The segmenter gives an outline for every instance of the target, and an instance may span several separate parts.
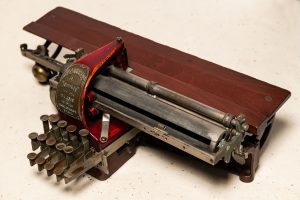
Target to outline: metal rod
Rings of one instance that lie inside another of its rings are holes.
[[[48,119],[49,121],[49,116],[47,115],[42,115],[40,118],[41,122],[42,120],[44,132],[46,135],[49,131],[50,130],[49,126],[49,122]]]
[[[62,47],[63,46],[59,45],[58,46],[54,52],[51,56],[52,59],[56,59],[57,55],[58,56],[62,49]]]
[[[157,117],[161,120],[170,122],[178,128],[183,129],[191,134],[194,134],[211,141],[216,142],[221,138],[223,133],[225,132],[225,128],[219,124],[210,122],[213,120],[207,120],[207,119],[187,112],[182,109],[179,109],[168,103],[162,101],[149,95],[146,95],[144,91],[133,86],[125,82],[119,80],[112,77],[107,77],[102,75],[98,75],[94,80],[93,88],[97,94],[102,92],[108,94],[112,97],[119,99],[134,107],[137,109],[145,111],[146,113]]]
[[[40,54],[34,50],[32,50],[28,49],[26,44],[22,44],[20,47],[22,55],[28,58],[33,60],[37,63],[47,68],[56,72],[60,72],[61,70],[64,66],[64,64],[48,56]]]
[[[118,68],[113,66],[109,66],[107,71],[109,75],[113,77],[128,83],[148,92],[150,94],[155,95],[159,97],[169,101],[182,107],[195,112],[217,122],[222,124],[227,127],[236,126],[240,125],[239,123],[232,114],[223,112],[207,105],[190,98],[171,90],[164,87],[156,83],[142,78],[133,74],[124,71]],[[248,126],[243,126],[246,128]]]
[[[111,114],[113,116],[155,137],[192,155],[212,165],[216,164],[220,160],[216,160],[214,152],[208,145],[196,139],[190,137],[173,128],[166,125],[165,124],[164,129],[156,128],[156,126],[159,122],[149,117],[127,107],[115,102],[104,96],[96,94],[97,98],[94,102],[94,106],[98,109]]]

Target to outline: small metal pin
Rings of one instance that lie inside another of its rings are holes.
[[[46,163],[44,166],[45,170],[47,170],[47,176],[49,176],[53,175],[53,170],[55,165],[52,163]]]
[[[67,126],[66,130],[68,134],[68,137],[71,142],[73,146],[77,147],[79,146],[77,136],[76,134],[77,128],[75,125],[70,125],[68,126]]]
[[[33,132],[28,135],[28,136],[31,141],[32,150],[35,151],[40,145],[39,141],[37,140],[38,134],[39,133]]]
[[[53,126],[57,126],[56,125],[59,120],[59,116],[55,114],[51,114],[53,115],[50,115],[48,119],[53,129]]]
[[[102,137],[100,138],[101,142],[102,143],[106,143],[107,142],[107,138],[106,137]]]
[[[53,173],[56,175],[57,181],[58,182],[63,179],[64,175],[64,168],[62,167],[58,167],[54,169]]]
[[[59,115],[57,115],[53,114],[49,116],[49,121],[51,125],[51,129],[53,130],[55,138],[58,139],[60,137],[60,133],[58,128],[57,125],[58,122],[60,118],[59,119]]]
[[[49,116],[47,115],[41,115],[40,118],[41,122],[42,120],[43,125],[43,129],[45,134],[47,134],[48,133],[50,129],[49,126],[49,121],[48,123]]]
[[[249,125],[245,123],[241,125],[243,126],[242,127],[244,131],[248,131],[249,127]]]
[[[63,120],[59,120],[61,121],[58,121],[57,125],[59,129],[60,134],[64,141],[68,141],[68,135],[66,131],[66,128],[68,124],[67,121]]]
[[[265,101],[270,102],[274,99],[270,96],[265,96]]]
[[[45,134],[41,134],[37,136],[37,140],[39,141],[41,148],[41,150],[43,150],[47,147],[46,144],[47,135]]]
[[[123,40],[121,36],[117,36],[119,37],[116,37],[116,41],[119,43],[121,43]]]
[[[44,167],[47,171],[47,175],[50,176],[53,174],[53,171],[56,166],[63,160],[64,160],[65,156],[63,156],[62,152],[60,155],[57,151],[55,154],[53,154],[50,160],[48,160],[44,166]]]
[[[37,159],[37,154],[33,152],[32,152],[28,154],[27,155],[28,160],[29,158],[30,166],[32,166],[36,164],[35,161],[36,157]]]
[[[56,142],[56,139],[51,137],[52,138],[49,138],[46,140],[46,144],[49,148],[49,154],[50,156],[54,154],[56,150],[55,146]]]
[[[71,125],[67,126],[66,130],[67,130],[69,137],[70,138],[76,133],[77,129],[78,128],[74,125]]]
[[[84,148],[84,151],[87,152],[89,148],[89,142],[88,138],[87,138],[90,133],[87,129],[81,129],[79,132],[80,138],[81,136],[81,141]]]
[[[63,150],[66,146],[66,144],[62,143],[58,143],[57,145],[56,143],[56,147],[55,145],[56,149],[60,152],[60,158],[64,158],[63,159],[65,158],[63,151]]]
[[[79,135],[84,138],[86,138],[89,134],[90,132],[86,129],[82,129],[79,131]]]
[[[46,161],[44,157],[38,157],[35,161],[38,166],[38,170],[41,171],[44,169],[44,165]]]
[[[73,161],[73,154],[74,148],[71,146],[65,146],[63,150],[66,155],[66,165],[68,169]]]

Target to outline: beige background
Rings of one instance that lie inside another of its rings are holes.
[[[0,52],[1,58],[0,77],[0,159],[0,199],[132,199],[282,199],[300,199],[300,142],[299,127],[300,103],[300,0],[282,0],[190,1],[152,1],[148,0],[138,1],[36,1],[31,0],[21,1],[6,1],[0,0]],[[31,169],[25,155],[30,151],[30,142],[26,135],[32,131],[41,131],[40,115],[44,113],[52,113],[56,110],[49,101],[48,86],[40,86],[31,75],[31,61],[22,57],[19,50],[19,43],[27,42],[32,48],[43,40],[21,30],[23,26],[41,16],[56,6],[64,6],[95,18],[189,53],[290,90],[293,95],[278,113],[274,128],[266,150],[261,158],[255,180],[250,184],[245,184],[239,181],[238,177],[219,169],[214,169],[204,163],[182,157],[173,153],[147,147],[140,147],[136,155],[108,180],[103,182],[97,181],[90,177],[86,176],[68,185],[57,184],[54,177],[48,178],[45,173],[38,173],[36,167]]]

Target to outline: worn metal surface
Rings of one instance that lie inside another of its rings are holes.
[[[108,138],[109,128],[110,118],[110,114],[106,113],[103,113],[102,116],[102,122],[101,137],[100,139],[102,143],[105,143],[106,142]]]
[[[165,87],[201,102],[219,110],[237,115],[241,113],[247,116],[247,120],[250,126],[249,131],[254,134],[263,132],[267,125],[267,122],[287,99],[290,95],[289,91],[277,87],[215,64],[155,42],[104,23],[67,9],[59,7],[47,13],[47,14],[35,22],[30,23],[24,29],[37,35],[52,41],[67,48],[74,50],[82,47],[87,53],[107,43],[117,36],[122,36],[127,46],[130,67],[134,70],[131,72],[145,79],[154,81]]]
[[[26,44],[22,44],[20,47],[21,51],[22,54],[27,57],[33,60],[41,66],[46,66],[51,70],[58,72],[62,69],[64,65],[58,61],[53,58],[49,57],[47,53],[46,52],[46,46],[42,45],[40,45],[34,50],[28,50],[27,46]]]
[[[82,100],[82,94],[85,88],[88,77],[90,72],[88,67],[84,65],[80,64],[72,64],[74,65],[68,67],[64,72],[59,81],[56,90],[56,100],[55,100],[58,110],[65,114],[66,114],[76,119],[81,120],[82,118],[81,113],[83,112],[82,109],[81,111],[83,102],[81,102]]]
[[[225,113],[221,111],[202,103],[166,88],[159,85],[158,83],[147,80],[130,73],[127,73],[113,66],[109,66],[107,70],[109,74],[114,77],[139,88],[147,92],[148,94],[162,98],[175,104],[182,107],[197,113],[202,116],[206,117],[223,125],[226,127],[230,128],[234,127],[237,130],[241,132],[245,132],[248,130],[249,126],[246,122],[245,116],[241,115],[238,118],[229,113]]]
[[[122,36],[125,40],[126,46],[129,51],[129,62],[131,73],[119,73],[113,70],[108,73],[114,77],[142,90],[143,95],[136,95],[137,89],[128,92],[136,94],[131,100],[126,92],[128,88],[110,81],[111,79],[100,75],[95,79],[106,80],[95,88],[99,93],[93,105],[99,110],[109,113],[125,122],[142,130],[147,133],[213,165],[222,159],[227,163],[233,154],[236,162],[239,166],[239,173],[242,180],[247,182],[253,180],[254,172],[257,167],[259,151],[267,136],[274,118],[274,114],[290,95],[288,91],[222,67],[119,29],[63,8],[56,8],[36,22],[30,24],[24,29],[47,39],[46,43],[35,50],[28,50],[26,45],[21,45],[22,54],[36,61],[33,73],[40,82],[45,82],[50,79],[52,101],[57,105],[56,88],[58,88],[60,76],[57,72],[62,72],[66,67],[48,55],[47,47],[52,41],[60,45],[54,53],[54,58],[58,55],[62,46],[74,50],[82,47],[73,54],[64,56],[70,63],[83,56],[84,51],[90,52],[107,43],[117,36]],[[41,146],[42,151],[38,154],[30,153],[28,157],[31,165],[38,164],[38,169],[42,170],[47,162],[47,154],[52,155],[55,150],[52,145],[61,137],[64,142],[70,140],[71,147],[67,145],[61,150],[65,155],[65,159],[61,160],[55,159],[58,167],[47,172],[56,174],[58,180],[62,179],[64,172],[75,158],[72,148],[82,146],[83,152],[87,152],[87,159],[96,154],[89,150],[89,144],[85,138],[84,130],[81,135],[80,146],[72,131],[62,132],[56,121],[51,121],[52,130],[47,133],[38,136],[34,133],[30,135],[33,150]],[[104,174],[109,175],[108,164],[110,159],[106,155],[101,155],[102,164],[98,167]],[[99,56],[89,58],[83,57],[82,62],[91,64],[92,68],[99,60]],[[249,132],[253,134],[243,140],[245,131],[249,129],[245,121],[245,114],[250,126]],[[95,108],[89,107],[87,112],[92,113],[100,113]],[[94,162],[90,160],[82,169],[87,169]],[[126,48],[120,53],[126,56]],[[194,139],[190,133],[200,136]],[[77,32],[75,27],[80,27],[81,32]],[[77,115],[68,114],[73,117],[79,119]],[[100,135],[106,136],[105,129]],[[47,168],[52,169],[52,164],[48,164]],[[199,122],[197,115],[201,115]],[[218,126],[223,131],[218,131]],[[125,102],[126,106],[119,102]],[[169,110],[168,106],[174,108]],[[65,109],[67,104],[63,104]],[[68,113],[63,109],[63,113]],[[68,83],[64,82],[64,86]]]
[[[219,160],[230,161],[232,152],[238,150],[248,127],[243,116],[236,117],[229,113],[225,113],[170,90],[152,82],[110,65],[103,73],[113,77],[104,76],[99,74],[95,77],[91,86],[86,86],[86,80],[89,74],[88,66],[80,64],[73,64],[69,63],[62,72],[62,75],[57,78],[51,79],[51,88],[56,90],[55,94],[55,98],[56,105],[61,112],[76,119],[80,120],[80,109],[83,102],[80,102],[84,87],[90,87],[96,94],[104,92],[117,102],[113,102],[114,105],[119,101],[123,101],[128,105],[134,106],[138,114],[130,115],[131,111],[122,109],[122,117],[118,117],[123,121],[123,116],[132,118],[134,123],[129,124],[164,141],[209,163],[215,165]],[[59,138],[58,130],[60,129],[63,141],[70,141],[73,146],[77,148],[79,145],[75,133],[77,129],[73,124],[66,127],[67,134],[61,131],[66,124],[61,121],[58,127],[57,123],[59,119],[54,115],[50,115],[49,120],[53,129],[55,138]],[[100,133],[100,139],[101,143],[106,143],[108,139],[110,117],[105,110],[99,109],[103,112]],[[84,131],[79,131],[85,152],[89,148],[88,140],[83,137]],[[101,102],[101,98],[87,96],[87,101],[92,101]],[[69,168],[70,158],[74,156],[66,155],[66,164]],[[147,119],[142,126],[139,122],[142,118]],[[43,125],[45,125],[46,116],[42,116]],[[45,67],[52,64],[45,62]],[[111,103],[105,106],[109,106],[115,108]],[[161,128],[163,132],[155,131]],[[180,135],[180,137],[174,136],[174,134]],[[86,60],[88,56],[82,58]],[[194,145],[196,140],[198,144]],[[117,113],[112,112],[113,115]]]
[[[209,145],[211,140],[215,144],[210,148],[214,149],[216,148],[216,144],[225,133],[226,129],[219,124],[211,122],[200,116],[194,115],[184,111],[147,94],[147,93],[130,85],[113,78],[99,75],[94,81],[93,87],[97,94],[101,94],[105,93],[107,97],[114,101],[118,103],[122,101],[129,107],[132,106],[141,111],[142,109],[141,114],[148,116],[152,118],[158,118],[164,121],[174,124],[178,128],[179,132],[181,127],[183,133],[185,129],[187,135],[190,133],[200,137],[199,140],[201,140],[201,136],[204,141],[208,140]],[[102,100],[97,98],[96,101],[100,101]]]
[[[32,150],[36,152],[30,152],[27,156],[31,166],[37,165],[39,171],[46,170],[48,176],[55,174],[58,182],[63,179],[68,183],[94,167],[101,165],[102,167],[98,169],[110,176],[110,167],[107,162],[104,162],[104,157],[106,159],[117,151],[136,137],[140,131],[137,129],[132,129],[119,138],[112,144],[108,146],[100,152],[96,152],[90,144],[89,139],[89,131],[85,129],[77,130],[77,126],[73,125],[67,126],[67,122],[63,120],[59,120],[59,115],[50,115],[49,120],[46,120],[46,115],[41,116],[44,125],[44,124],[52,119],[51,126],[48,132],[45,132],[39,135],[34,132],[29,134],[29,140],[31,138]],[[74,144],[72,138],[75,138],[78,143]],[[40,147],[40,151],[36,150]]]
[[[231,155],[235,147],[239,146],[242,139],[242,135],[238,135],[233,137],[231,141],[223,146],[215,153],[209,150],[209,146],[204,144],[200,141],[184,134],[164,124],[163,124],[137,112],[119,104],[115,104],[108,99],[104,97],[99,97],[101,100],[101,102],[96,100],[95,105],[98,109],[103,110],[112,114],[118,118],[142,130],[150,135],[159,139],[165,142],[206,162],[210,164],[214,165],[223,159],[226,163],[230,161]],[[164,126],[164,130],[156,126],[160,124]]]
[[[154,96],[149,95],[144,91],[114,78],[98,75],[94,81],[93,88],[96,94],[96,99],[93,106],[102,111],[109,113],[119,119],[149,134],[186,152],[204,161],[214,165],[224,158],[225,163],[230,161],[232,152],[239,149],[243,138],[243,134],[234,130],[228,130],[223,125],[189,112],[183,109],[161,100]]]

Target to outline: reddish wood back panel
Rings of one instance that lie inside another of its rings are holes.
[[[139,36],[64,8],[58,7],[51,11],[35,22],[30,23],[24,29],[34,34],[52,41],[65,47],[74,50],[80,48],[84,48],[86,52],[90,52],[112,41],[115,37],[120,36],[124,39],[128,54],[130,67],[133,68],[132,73],[136,74],[144,78],[157,82],[166,87],[225,112],[229,112],[236,115],[241,114],[245,114],[250,127],[250,132],[255,133],[260,132],[266,127],[266,122],[280,107],[290,96],[290,92],[286,90],[210,62]],[[266,100],[267,96],[273,97],[271,101]]]

